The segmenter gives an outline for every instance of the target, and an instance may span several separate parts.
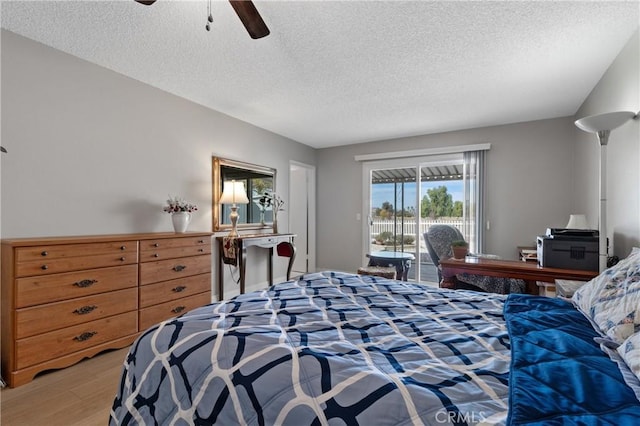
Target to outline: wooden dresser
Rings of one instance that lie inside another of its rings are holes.
[[[155,323],[211,302],[211,233],[149,233],[111,235],[14,239],[2,241],[1,280],[1,352],[2,376],[12,388],[28,382],[38,373],[46,370],[66,367],[106,349],[121,348],[130,344],[139,333]]]

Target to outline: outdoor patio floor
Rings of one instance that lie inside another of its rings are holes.
[[[437,286],[439,281],[436,267],[432,262],[428,261],[429,262],[421,262],[420,267],[420,282]],[[412,265],[408,273],[408,278],[410,281],[415,280],[415,276],[416,272],[415,264]]]

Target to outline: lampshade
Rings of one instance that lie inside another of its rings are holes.
[[[569,221],[566,226],[567,229],[589,229],[589,226],[585,215],[583,214],[571,214],[570,217]]]
[[[625,111],[619,111],[617,112],[607,113],[588,116],[575,121],[575,125],[582,130],[586,132],[595,133],[607,130],[612,130],[622,125],[627,121],[635,116],[635,112]]]
[[[233,181],[224,181],[223,192],[219,202],[222,204],[248,204],[249,200],[246,193],[243,182],[239,181],[231,180]]]

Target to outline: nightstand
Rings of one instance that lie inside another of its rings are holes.
[[[555,279],[556,289],[556,294],[558,297],[571,298],[575,292],[577,290],[589,281],[568,280],[562,279]]]

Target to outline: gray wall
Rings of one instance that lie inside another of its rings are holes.
[[[636,32],[573,117],[429,135],[318,150],[318,269],[333,268],[353,271],[365,261],[362,255],[362,223],[355,218],[362,208],[362,166],[353,159],[355,155],[491,142],[492,148],[487,155],[487,192],[486,215],[492,227],[486,233],[486,251],[515,259],[517,245],[530,244],[549,227],[565,227],[570,213],[585,213],[592,227],[598,229],[598,180],[599,150],[595,136],[581,131],[574,126],[575,119],[588,115],[619,110],[640,111],[640,34]],[[633,246],[640,246],[640,120],[632,120],[612,133],[608,150],[608,233],[613,245],[612,253],[624,258]]]
[[[607,232],[614,249],[609,252],[621,257],[627,256],[633,246],[640,246],[640,120],[636,119],[611,132],[607,152]],[[637,30],[574,116],[576,119],[595,114],[624,110],[638,112],[640,108],[640,34]],[[575,170],[574,192],[576,196],[574,202],[574,211],[584,212],[592,225],[597,229],[599,205],[598,199],[599,153],[600,149],[595,135],[584,132],[575,128],[574,164]]]
[[[171,231],[170,219],[160,210],[168,194],[179,195],[197,203],[201,208],[189,229],[211,230],[211,155],[219,155],[278,168],[278,192],[287,197],[289,160],[317,166],[317,268],[354,270],[362,264],[362,222],[355,219],[362,208],[362,170],[354,155],[478,143],[492,143],[487,160],[488,172],[487,217],[493,225],[487,233],[487,251],[515,259],[517,245],[530,244],[549,226],[565,226],[569,213],[584,212],[595,227],[597,221],[597,145],[593,136],[575,129],[573,119],[593,113],[622,109],[639,110],[638,33],[628,44],[574,117],[546,120],[316,150],[3,30],[2,40],[2,143],[10,152],[1,156],[1,228],[3,238],[36,236]],[[640,240],[640,178],[637,167],[640,159],[638,120],[613,132],[609,149],[609,225],[617,254],[623,256]],[[250,282],[264,282],[265,259],[258,255],[258,262],[248,273]],[[283,275],[283,265],[279,265],[275,275]],[[289,222],[285,211],[281,223]]]
[[[170,216],[161,210],[169,194],[183,197],[199,206],[189,230],[211,231],[211,157],[216,155],[277,168],[277,193],[288,198],[289,160],[315,165],[314,149],[217,112],[36,42],[3,30],[1,50],[2,116],[2,144],[10,152],[1,156],[2,238],[172,231]],[[248,270],[248,281],[255,282],[266,281],[266,258],[257,252],[257,266]],[[285,232],[288,216],[286,211],[278,218]],[[284,276],[284,264],[275,271],[277,276]]]
[[[505,258],[517,258],[517,245],[533,245],[537,235],[544,234],[547,227],[560,227],[566,225],[570,213],[573,166],[572,156],[574,129],[571,117],[452,132],[323,149],[318,151],[318,268],[332,268],[354,271],[364,262],[361,249],[362,233],[362,222],[355,219],[362,209],[362,165],[354,160],[354,155],[484,143],[491,143],[491,149],[487,155],[487,182],[486,217],[491,223],[491,229],[486,231],[486,252],[497,254]]]

